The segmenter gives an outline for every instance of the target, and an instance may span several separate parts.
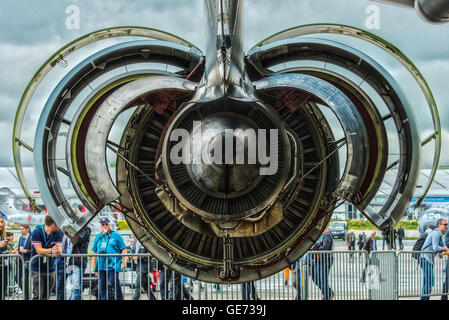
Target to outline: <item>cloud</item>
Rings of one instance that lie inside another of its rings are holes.
[[[30,2],[23,0],[16,1],[2,0],[0,4],[0,41],[12,43],[27,44],[41,43],[45,41],[59,40],[62,45],[85,34],[101,29],[118,26],[142,26],[160,29],[173,33],[178,33],[194,41],[200,41],[202,30],[202,1],[170,1],[169,4],[163,1],[146,1],[142,0],[126,1],[115,0],[103,1],[66,1],[44,0]],[[66,27],[66,20],[71,16],[71,12],[66,13],[66,8],[72,4],[79,8],[80,30],[71,30]]]

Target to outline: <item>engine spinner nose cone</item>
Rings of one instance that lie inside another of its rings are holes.
[[[260,182],[262,178],[259,174],[260,163],[257,160],[257,149],[251,145],[251,135],[257,133],[258,125],[248,118],[243,117],[237,114],[233,114],[229,113],[218,116],[212,116],[202,121],[200,125],[193,128],[190,138],[190,147],[191,153],[195,148],[195,144],[200,144],[198,150],[202,151],[196,155],[202,158],[187,165],[187,170],[194,183],[203,191],[218,198],[233,198],[249,192]]]

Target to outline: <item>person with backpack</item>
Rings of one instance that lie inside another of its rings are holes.
[[[427,231],[422,235],[420,237],[415,243],[412,249],[413,253],[412,254],[412,258],[417,259],[419,259],[421,250],[422,250],[423,245],[428,235],[432,230],[431,228],[425,230]]]
[[[413,258],[418,260],[419,259],[423,244],[427,237],[429,233],[433,231],[434,229],[434,227],[430,224],[426,224],[424,229],[425,231],[415,243],[412,249],[412,251],[414,251],[415,252],[411,254]]]
[[[448,222],[444,219],[439,219],[437,222],[437,228],[430,232],[424,242],[422,246],[421,253],[418,259],[418,262],[423,271],[423,283],[421,300],[429,300],[429,295],[431,291],[434,284],[434,273],[433,269],[434,265],[434,258],[437,252],[446,253],[448,252],[448,248],[443,241],[443,236],[448,230]]]

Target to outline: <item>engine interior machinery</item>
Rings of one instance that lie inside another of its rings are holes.
[[[21,151],[31,150],[42,199],[55,221],[67,235],[74,236],[107,204],[121,209],[131,229],[141,243],[165,265],[189,277],[203,281],[236,283],[257,280],[273,274],[292,264],[314,244],[331,218],[334,208],[344,202],[350,202],[380,229],[385,230],[395,225],[406,210],[415,191],[420,170],[422,146],[434,141],[433,170],[420,203],[432,182],[440,154],[440,126],[435,101],[426,82],[418,70],[402,52],[384,40],[366,31],[348,26],[327,24],[306,25],[286,30],[260,42],[247,53],[243,52],[243,0],[206,0],[204,4],[207,40],[205,53],[187,41],[158,30],[140,27],[119,27],[98,31],[73,41],[53,55],[38,71],[26,89],[16,115],[13,146],[17,172],[25,192],[29,194],[22,168]],[[357,49],[337,40],[325,38],[322,34],[337,34],[366,41],[388,53],[406,68],[417,82],[427,100],[435,129],[430,137],[421,139],[413,109],[399,83],[381,64]],[[38,121],[33,147],[22,140],[22,127],[29,102],[45,76],[58,65],[68,69],[45,102]],[[97,41],[122,37],[134,38],[100,49],[69,69],[64,65],[71,54]],[[90,212],[76,216],[61,188],[60,175],[68,176],[77,196]],[[373,207],[372,202],[385,176],[394,167],[396,174],[395,182],[381,207]],[[124,129],[121,141],[109,140],[110,130],[119,115],[132,107],[134,111]],[[225,153],[226,161],[182,161],[200,154],[215,157],[220,149]],[[338,139],[323,110],[323,106],[334,114],[344,134]],[[116,153],[116,177],[110,175],[105,150]],[[396,139],[399,152],[394,159],[388,152],[391,138]],[[246,155],[261,151],[262,156],[251,162]],[[387,134],[386,124],[392,122],[393,134]],[[340,163],[338,153],[345,152],[345,163]],[[358,76],[361,81],[356,83],[348,74]],[[381,101],[386,108],[382,111],[376,101]],[[180,146],[178,138],[187,142]],[[222,141],[235,142],[229,146]],[[431,3],[417,0],[418,4]]]

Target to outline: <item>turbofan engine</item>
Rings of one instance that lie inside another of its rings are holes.
[[[14,135],[14,153],[18,175],[27,194],[27,189],[21,166],[20,149],[24,147],[32,152],[42,199],[56,222],[67,235],[74,236],[107,204],[120,209],[138,240],[165,265],[189,277],[210,282],[245,282],[261,279],[290,266],[314,244],[329,221],[335,207],[349,201],[380,229],[391,229],[409,205],[419,177],[422,145],[435,141],[434,168],[425,190],[430,186],[438,164],[440,145],[439,121],[435,103],[426,83],[414,65],[398,50],[379,38],[359,29],[334,25],[310,25],[287,30],[265,40],[245,54],[243,50],[243,1],[205,1],[207,29],[207,45],[205,54],[187,41],[158,30],[134,27],[113,28],[99,31],[77,40],[58,51],[38,72],[26,90],[17,114]],[[435,134],[421,142],[414,112],[400,86],[387,70],[363,52],[335,40],[301,36],[320,33],[341,34],[365,40],[388,52],[408,70],[417,81],[427,99],[435,128]],[[93,42],[114,37],[146,38],[128,40],[107,47],[91,55],[66,72],[45,103],[36,130],[34,146],[25,143],[20,134],[27,107],[41,80],[56,66],[66,67],[64,61],[73,52]],[[61,186],[61,174],[68,178],[79,199],[90,212],[79,216],[74,214]],[[126,109],[134,111],[124,128],[120,141],[110,141],[111,128]],[[372,203],[386,176],[395,174],[394,184],[381,205]],[[115,177],[111,175],[106,156],[110,151],[116,155]],[[399,152],[390,153],[390,140],[394,140]],[[331,123],[327,114],[331,112],[336,120]],[[387,123],[393,130],[387,134]]]

